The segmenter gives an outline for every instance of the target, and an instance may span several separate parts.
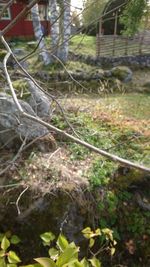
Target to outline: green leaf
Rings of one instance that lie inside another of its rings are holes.
[[[67,240],[64,235],[60,234],[57,240],[57,244],[60,250],[63,251],[67,248],[69,244]]]
[[[92,248],[94,246],[95,242],[96,241],[92,238],[90,238],[89,247]]]
[[[14,244],[18,244],[21,240],[20,239],[17,235],[12,235],[11,240],[10,238],[10,243]]]
[[[56,266],[55,262],[51,259],[49,258],[43,257],[41,258],[35,258],[35,262],[36,261],[42,265],[44,267],[56,267]]]
[[[92,262],[91,263],[93,267],[101,267],[101,264],[99,260],[95,257],[94,257],[88,261]]]
[[[113,246],[110,250],[111,254],[112,257],[115,253],[115,248]]]
[[[6,262],[5,264],[5,259],[0,259],[0,267],[7,267]]]
[[[82,230],[82,232],[85,238],[90,239],[91,235],[91,233],[93,233],[90,227],[86,227],[86,228]]]
[[[102,228],[102,232],[106,235],[107,238],[108,236],[108,240],[109,238],[112,242],[113,240],[113,231],[108,228],[104,228],[103,230]]]
[[[89,267],[89,262],[85,259],[87,258],[83,258],[81,261],[83,267]]]
[[[101,230],[99,228],[95,230],[95,235],[100,236],[101,234]]]
[[[84,229],[83,228],[82,232],[85,238],[89,239],[94,237],[102,235],[101,234],[101,232],[99,228],[94,231],[92,231],[90,227],[88,227]]]
[[[0,242],[1,242],[4,236],[4,234],[0,233]]]
[[[72,267],[83,267],[83,264],[77,260],[74,260],[68,263],[70,264],[67,266]]]
[[[51,259],[55,261],[56,260],[57,260],[59,253],[60,252],[56,249],[54,248],[50,248],[52,249],[48,249],[50,250],[48,251]]]
[[[0,250],[0,258],[5,256],[5,251],[4,250]]]
[[[9,240],[5,237],[7,236],[4,236],[1,243],[1,248],[5,251],[9,248],[10,244]]]
[[[8,262],[7,267],[17,267],[17,265],[15,264],[10,264],[12,263],[9,264]]]
[[[18,257],[14,251],[9,251],[8,256],[8,262],[11,263],[17,263],[21,262],[20,258]]]
[[[51,232],[46,232],[42,234],[41,233],[40,237],[46,244],[50,244],[52,240],[53,241],[55,239],[55,235]]]
[[[64,265],[65,264],[69,264],[70,261],[77,259],[77,254],[78,256],[77,251],[78,253],[79,249],[77,246],[76,248],[68,246],[64,251],[59,257],[56,263],[57,266],[60,267]]]

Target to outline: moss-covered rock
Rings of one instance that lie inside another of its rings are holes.
[[[111,69],[112,76],[119,79],[120,80],[124,82],[128,82],[132,80],[132,72],[128,67],[124,66],[119,66],[115,67]]]

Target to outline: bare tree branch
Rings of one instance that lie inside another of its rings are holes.
[[[3,62],[4,66],[4,71],[6,75],[7,82],[8,82],[11,93],[14,101],[17,107],[20,112],[23,112],[23,110],[20,104],[17,99],[17,97],[14,90],[11,82],[10,77],[7,70],[7,61],[11,55],[11,51],[8,50],[10,50],[8,44],[7,46],[7,50],[8,52],[5,57]],[[2,39],[3,41],[3,36]]]
[[[21,107],[17,98],[11,81],[7,70],[6,63],[6,58],[5,61],[5,67],[4,69],[8,84],[13,97],[15,103],[21,116],[29,119],[33,121],[37,122],[46,127],[47,127],[47,129],[54,131],[59,134],[66,137],[74,142],[79,144],[111,160],[115,162],[118,162],[126,166],[150,173],[150,168],[149,168],[145,166],[134,163],[130,161],[109,153],[90,144],[77,138],[54,126],[44,121],[38,117],[33,116],[23,111],[22,107]],[[7,43],[4,38],[4,37],[1,36],[1,39],[8,53],[9,56],[11,52],[13,54]],[[32,80],[34,80],[33,77]]]

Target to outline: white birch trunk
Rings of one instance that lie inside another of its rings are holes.
[[[49,0],[50,13],[50,17],[51,33],[51,51],[52,55],[58,56],[59,42],[59,14],[57,6],[57,0]],[[52,57],[51,61],[55,61],[56,60]]]
[[[49,55],[46,50],[46,46],[44,40],[44,36],[42,39],[43,34],[40,20],[38,4],[36,4],[32,7],[31,12],[32,20],[33,24],[34,34],[37,41],[40,42],[39,47],[41,52],[40,53],[41,57],[42,55],[42,59],[45,65],[48,65],[50,63],[50,59]]]
[[[66,62],[68,60],[69,46],[69,40],[71,33],[71,15],[70,0],[63,0],[64,11],[63,16],[63,36],[61,48],[60,53],[60,57],[63,62]]]

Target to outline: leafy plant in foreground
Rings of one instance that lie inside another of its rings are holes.
[[[20,240],[17,235],[12,235],[10,234],[12,233],[8,232],[4,234],[0,234],[0,243],[1,241],[0,248],[0,266],[3,267],[17,267],[18,265],[21,261],[20,259],[14,251],[10,250],[9,250],[11,245],[15,245],[19,243],[20,241]]]
[[[89,240],[89,252],[91,253],[92,257],[88,259],[84,257],[82,260],[79,260],[79,254],[80,248],[73,242],[69,243],[65,236],[62,234],[60,234],[57,240],[54,234],[50,232],[46,232],[40,235],[44,246],[48,246],[49,248],[48,253],[50,257],[41,257],[34,259],[37,263],[26,265],[20,265],[21,260],[14,251],[9,250],[11,244],[16,244],[20,241],[18,237],[14,235],[8,237],[6,233],[0,236],[1,243],[0,244],[1,248],[0,253],[0,266],[3,267],[19,267],[17,266],[24,267],[68,267],[66,266],[73,267],[101,267],[101,261],[95,256],[101,253],[104,249],[110,251],[111,257],[115,252],[115,248],[116,242],[113,237],[113,231],[107,228],[101,229],[97,229],[93,232],[90,227],[86,227],[82,232],[85,238]],[[95,243],[95,239],[98,237],[102,237],[103,241],[103,249],[100,248],[97,253],[94,254],[91,250]],[[53,245],[55,241],[55,246]]]

